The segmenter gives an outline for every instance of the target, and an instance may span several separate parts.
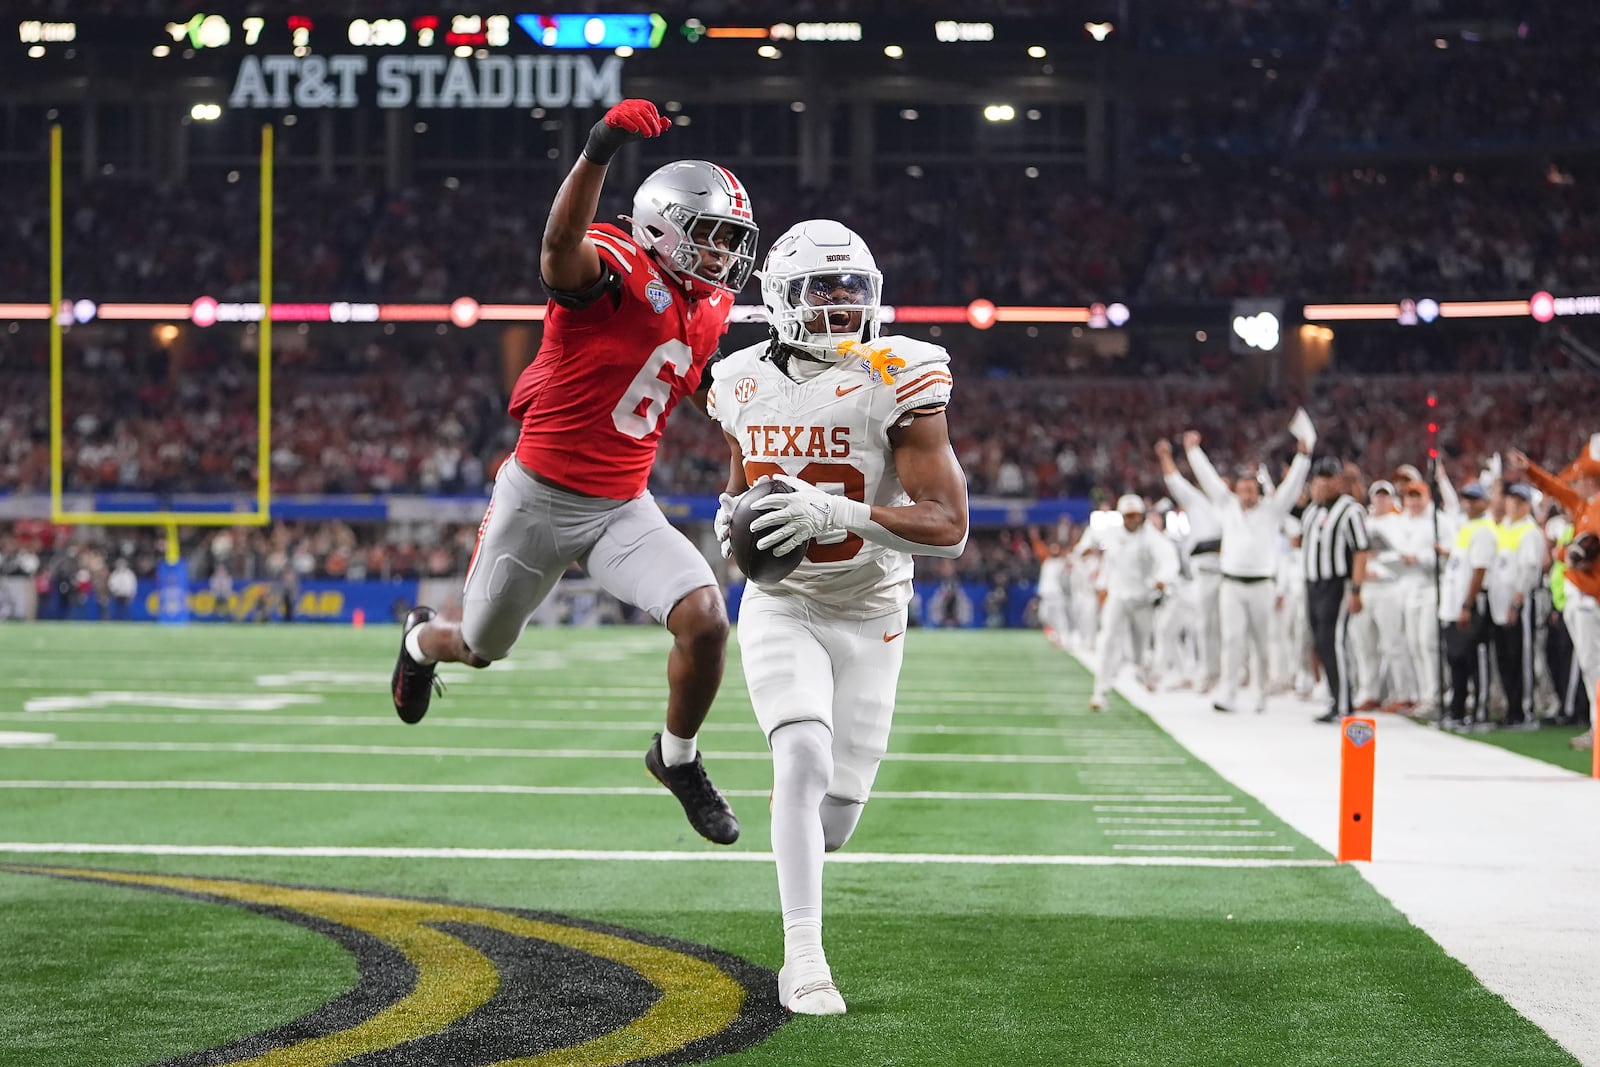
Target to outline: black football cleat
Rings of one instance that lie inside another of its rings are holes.
[[[401,646],[391,683],[393,701],[397,713],[402,721],[408,724],[418,723],[426,714],[433,694],[443,692],[443,682],[435,677],[436,664],[421,664],[412,658],[406,648],[406,638],[412,630],[435,617],[437,612],[428,607],[418,606],[409,611],[403,622]]]
[[[698,752],[692,762],[669,767],[664,762],[661,746],[661,734],[657,733],[645,757],[645,763],[650,773],[679,800],[691,825],[701,836],[714,843],[728,845],[737,841],[740,830],[738,820],[726,800],[709,779]]]

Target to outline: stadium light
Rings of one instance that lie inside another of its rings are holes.
[[[764,59],[775,60],[781,58],[781,50],[774,46],[769,44],[760,46],[757,50],[757,55]]]
[[[885,46],[883,50],[884,55],[892,59],[899,59],[903,57],[904,51],[902,47],[897,44],[891,44]]]
[[[190,113],[191,120],[208,122],[220,119],[222,112],[221,106],[213,103],[198,103],[192,106]]]
[[[1047,50],[1044,46],[1038,45],[1034,45],[1027,48],[1027,53],[1030,58],[1037,59],[1043,59],[1048,55]]]
[[[1085,31],[1098,43],[1104,42],[1114,31],[1114,25],[1110,22],[1085,22],[1084,27]]]
[[[1015,117],[1016,112],[1013,106],[1008,104],[992,104],[985,107],[983,113],[985,119],[990,122],[1005,122],[1012,121]]]

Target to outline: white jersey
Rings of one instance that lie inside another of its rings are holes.
[[[884,373],[864,359],[849,358],[804,381],[794,381],[764,356],[770,347],[766,342],[737,351],[713,366],[707,411],[740,445],[747,480],[752,483],[764,475],[785,473],[832,492],[876,506],[904,506],[911,503],[895,472],[888,432],[915,410],[946,405],[953,389],[948,354],[942,347],[911,338],[891,335],[872,342],[872,349],[906,362]],[[912,556],[850,535],[837,544],[811,544],[801,565],[781,582],[760,587],[771,595],[801,597],[843,614],[869,616],[895,611],[911,601]]]

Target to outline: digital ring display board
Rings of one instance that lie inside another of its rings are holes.
[[[316,13],[264,16],[201,11],[154,18],[105,17],[78,21],[27,19],[11,21],[12,43],[34,58],[72,49],[168,50],[167,54],[253,50],[284,54],[330,53],[370,49],[452,52],[463,57],[484,50],[642,50],[765,42],[787,46],[1010,46],[1039,58],[1049,45],[1117,42],[1111,4],[1063,5],[1061,15],[1036,19],[965,20],[897,15],[842,21],[805,21],[788,17],[709,20],[669,17],[653,13],[538,13],[508,9],[470,13],[447,11],[357,17]]]

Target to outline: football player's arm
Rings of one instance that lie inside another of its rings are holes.
[[[718,509],[714,518],[713,529],[721,554],[725,559],[731,557],[731,518],[738,498],[749,488],[744,468],[742,449],[738,439],[724,430],[724,434],[730,450],[730,463],[727,489],[719,496]]]
[[[749,488],[744,466],[744,459],[740,442],[732,435],[724,432],[730,451],[730,462],[726,493],[737,497]]]
[[[603,270],[598,252],[586,232],[594,221],[606,169],[581,156],[558,191],[546,223],[540,255],[541,276],[545,285],[554,292],[576,294],[584,292],[602,280]]]
[[[913,412],[909,422],[889,430],[896,475],[913,503],[897,507],[872,506],[861,523],[848,525],[851,531],[870,541],[902,551],[952,558],[961,556],[968,537],[968,499],[965,478],[950,441],[944,408]]]
[[[825,544],[851,533],[871,542],[903,552],[952,558],[962,555],[967,539],[967,500],[965,479],[948,437],[947,424],[942,404],[910,412],[888,433],[896,474],[913,504],[894,507],[877,506],[826,491],[785,473],[773,476],[794,490],[788,494],[773,494],[755,503],[755,508],[767,513],[753,520],[750,530],[762,535],[756,547],[784,554],[813,539]]]
[[[604,269],[594,243],[587,238],[587,231],[595,220],[600,192],[610,160],[623,145],[642,138],[659,136],[670,124],[649,101],[628,98],[610,109],[592,128],[582,153],[557,193],[545,227],[539,264],[544,285],[558,294],[582,295],[605,281]]]

